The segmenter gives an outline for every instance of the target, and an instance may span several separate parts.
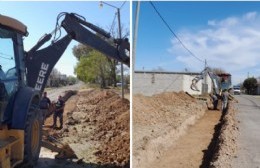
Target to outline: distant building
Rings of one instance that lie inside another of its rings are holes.
[[[67,79],[67,75],[65,74],[60,74],[59,77],[60,80],[66,80]]]
[[[48,79],[47,82],[46,86],[49,87],[56,87],[63,86],[67,84],[67,76],[66,74],[62,74],[59,73],[55,74],[51,74]]]
[[[198,82],[197,86],[200,91],[193,91],[190,87],[192,83],[192,79],[201,73],[191,72],[167,72],[145,71],[135,71],[133,75],[133,94],[137,94],[139,93],[148,96],[164,92],[169,92],[173,91],[177,92],[182,91],[187,92],[191,94],[196,95],[202,94],[202,91],[203,79]],[[212,88],[212,82],[209,76],[207,74],[207,85],[204,85],[205,91],[206,93],[210,93]]]

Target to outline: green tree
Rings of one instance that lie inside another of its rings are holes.
[[[76,84],[77,80],[77,78],[73,76],[68,76],[67,79],[67,83],[70,85]]]
[[[224,69],[220,68],[212,68],[212,71],[216,74],[223,74],[227,73]]]
[[[244,88],[246,88],[247,93],[250,94],[254,94],[256,90],[257,86],[257,82],[256,78],[252,77],[250,78],[248,78],[244,80],[243,84]]]
[[[88,46],[80,44],[73,47],[73,53],[79,62],[75,68],[75,72],[77,75],[78,79],[79,79],[85,82],[99,82],[103,88],[104,87],[105,87],[106,82],[107,80],[107,84],[116,86],[117,80],[117,69],[118,61],[109,58],[102,54],[101,54],[104,58],[92,58],[86,59],[90,56],[93,57],[93,53],[95,50],[89,46]],[[118,31],[113,25],[112,26],[111,24],[110,29],[111,36],[115,38]],[[129,36],[129,30],[127,29],[122,25],[121,26],[122,33],[124,38],[125,37]],[[111,41],[106,41],[109,43],[114,46],[114,43]],[[95,61],[94,61],[95,59],[98,60],[98,59],[102,60],[101,62]],[[95,34],[98,36],[102,38],[104,38],[98,34]],[[93,61],[96,63],[95,65],[91,63]],[[83,69],[86,68],[88,69]]]
[[[111,82],[111,85],[112,83],[115,88],[116,86],[117,81],[116,74],[117,69],[118,61],[111,59],[108,58],[109,66],[110,64],[109,78]]]
[[[88,57],[91,55],[93,56],[94,49],[88,46],[87,46],[80,44],[73,47],[73,52],[74,56],[78,59],[79,62],[83,62],[82,63],[77,65],[75,69],[75,72],[80,80],[87,82],[93,82],[91,83],[98,82],[103,82],[102,88],[103,87],[105,87],[105,79],[108,83],[107,84],[116,86],[116,73],[117,67],[116,67],[118,63],[116,60],[111,59],[100,53],[104,58],[102,58],[102,62],[98,63],[97,61],[95,65],[96,66],[100,67],[100,65],[101,64],[105,64],[103,63],[107,61],[106,66],[109,65],[109,68],[99,68],[95,68],[92,66],[96,72],[99,71],[101,71],[99,73],[95,73],[95,76],[92,70],[90,71],[92,72],[84,72],[83,73],[84,69],[80,70],[87,65],[84,64],[89,64],[86,62],[92,61],[96,58],[86,59],[83,57]],[[97,80],[97,74],[101,75],[103,76],[99,76],[99,80]],[[104,69],[107,71],[105,72],[104,73]],[[82,67],[77,67],[80,66]]]
[[[79,61],[75,68],[75,72],[78,78],[79,79],[85,82],[95,83],[99,83],[101,88],[107,87],[106,86],[106,80],[107,80],[109,76],[110,68],[107,57],[105,56],[101,53],[97,51],[93,50],[89,52],[87,56],[81,56]]]
[[[94,50],[90,47],[86,45],[80,44],[76,45],[73,47],[73,54],[77,59],[79,62],[80,58],[80,57],[85,56],[86,56],[92,51]]]

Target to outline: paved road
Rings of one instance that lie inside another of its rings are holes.
[[[56,88],[47,89],[47,93],[49,98],[50,98],[51,101],[55,101],[57,100],[59,95],[62,95],[66,92],[64,91],[73,90],[78,90],[85,84],[82,82],[80,82],[74,85],[67,86]]]
[[[232,167],[237,168],[260,168],[260,96],[256,97],[256,96],[243,95],[239,95],[235,97],[237,98],[239,102],[237,105],[238,112],[237,117],[238,121],[240,121],[239,125],[239,129],[241,134],[238,137],[238,151],[237,155],[238,157],[233,159],[232,166]]]

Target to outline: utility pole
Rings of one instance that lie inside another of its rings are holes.
[[[121,61],[121,85],[122,83],[121,88],[122,98],[124,98],[124,72],[122,71],[124,71],[123,67],[123,63]],[[120,10],[121,9],[117,8],[118,22],[119,35],[119,39],[123,38],[120,36],[122,36],[121,31],[121,25],[120,14]]]
[[[137,3],[136,10],[135,18],[134,33],[133,42],[132,57],[132,75],[134,74],[135,66],[136,49],[137,38],[138,32],[138,30],[139,17],[140,7],[140,1],[135,2]]]
[[[208,87],[207,80],[207,76],[208,74],[206,69],[207,67],[207,62],[205,58],[205,68],[206,72],[205,70],[206,73],[204,73],[204,81],[202,85],[202,94],[207,94],[208,92]]]
[[[207,73],[205,73],[204,82],[206,85],[207,83]],[[207,67],[207,60],[205,58],[205,70]]]
[[[117,9],[118,24],[119,38],[120,40],[122,37],[121,31],[121,27],[120,12],[120,8],[117,7],[106,2],[102,1],[100,1],[100,5],[102,8],[103,4],[105,4],[116,9]],[[124,74],[123,70],[124,71],[123,67],[123,63],[121,63],[121,88],[122,98],[124,98]]]

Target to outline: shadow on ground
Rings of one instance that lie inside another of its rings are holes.
[[[118,166],[114,164],[103,164],[91,163],[87,163],[81,160],[74,161],[72,160],[60,160],[48,158],[39,158],[36,168],[130,168],[130,163],[124,166]]]
[[[223,111],[225,112],[222,112],[221,117],[219,121],[220,122],[216,124],[214,130],[215,130],[211,142],[208,147],[207,150],[203,150],[204,155],[203,157],[203,161],[201,165],[200,164],[200,168],[208,168],[212,166],[210,164],[211,162],[214,158],[213,158],[215,153],[219,150],[219,145],[218,147],[219,141],[218,137],[220,136],[220,132],[222,127],[222,123],[221,120],[222,122],[225,115],[226,115],[227,111]]]

